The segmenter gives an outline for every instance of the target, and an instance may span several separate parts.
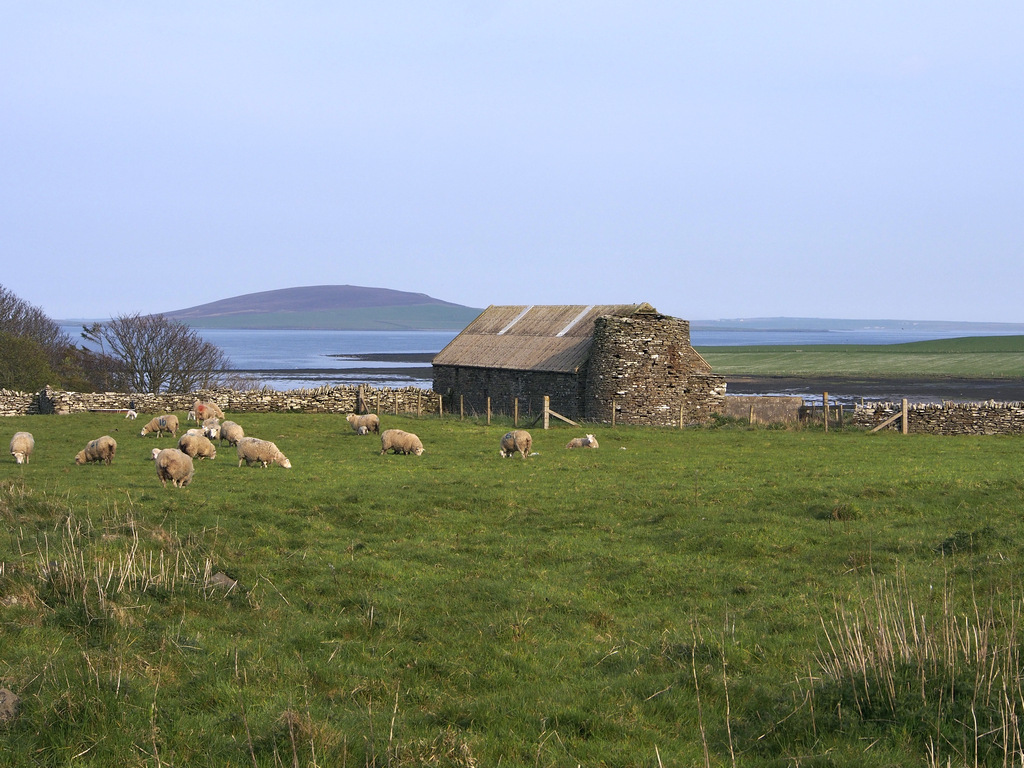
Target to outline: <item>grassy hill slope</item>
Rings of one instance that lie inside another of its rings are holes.
[[[423,456],[380,456],[378,439],[354,435],[342,416],[323,414],[236,414],[247,433],[272,438],[293,462],[293,469],[239,467],[227,446],[215,460],[199,462],[188,488],[161,488],[148,453],[175,440],[140,436],[119,414],[19,417],[38,443],[31,465],[0,462],[0,596],[2,685],[22,698],[20,718],[3,726],[2,765],[355,766],[743,766],[822,765],[1019,765],[1022,680],[1019,672],[1024,561],[1022,437],[960,437],[736,428],[685,430],[587,426],[600,440],[600,450],[565,451],[576,429],[533,430],[536,457],[500,460],[497,442],[511,424],[383,416],[383,426],[415,431],[428,449]],[[113,465],[74,466],[73,455],[87,440],[115,434],[120,447]]]
[[[327,285],[290,288],[247,294],[193,307],[162,313],[168,317],[199,327],[214,328],[376,330],[460,330],[476,317],[481,310],[436,299],[425,294],[349,285]]]
[[[781,376],[905,376],[979,378],[1024,378],[1024,336],[994,336],[957,338],[888,345],[784,345],[776,346],[698,347],[698,351],[718,374]]]

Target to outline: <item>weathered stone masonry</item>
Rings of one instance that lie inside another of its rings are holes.
[[[357,410],[360,387],[325,387],[282,391],[264,389],[245,391],[214,389],[182,394],[78,393],[47,388],[37,394],[0,390],[0,414],[11,416],[34,414],[68,414],[99,410],[127,409],[132,401],[138,413],[188,412],[196,399],[215,401],[224,411],[237,413],[275,412],[332,413],[349,413]],[[364,386],[362,390],[367,408],[384,413],[411,413],[436,414],[439,410],[439,398],[434,392],[414,387],[395,389],[377,389]]]
[[[724,378],[711,373],[710,367],[690,345],[688,321],[652,312],[641,312],[625,317],[611,315],[596,318],[592,345],[586,362],[575,372],[489,368],[459,365],[434,365],[434,389],[452,396],[451,408],[457,408],[458,398],[470,412],[483,413],[489,396],[493,412],[508,412],[516,399],[522,412],[539,412],[545,395],[550,397],[550,408],[569,418],[594,422],[664,426],[705,422],[724,407],[726,384]]]
[[[971,435],[1024,434],[1024,403],[1018,402],[1001,403],[989,401],[981,403],[965,403],[915,404],[908,407],[908,432],[947,435]],[[855,425],[867,428],[874,428],[902,411],[902,403],[877,403],[856,406],[851,420]],[[895,430],[902,429],[898,419],[886,428]]]
[[[678,426],[681,417],[684,424],[702,422],[723,409],[726,389],[725,379],[712,373],[710,367],[690,345],[689,322],[679,318],[652,313],[638,313],[628,317],[607,316],[596,319],[593,345],[585,376],[584,419],[596,422],[611,422],[614,407],[616,423]]]

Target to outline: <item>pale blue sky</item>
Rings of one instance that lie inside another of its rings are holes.
[[[0,283],[56,318],[167,311],[244,293],[294,286],[344,283],[417,291],[460,304],[649,302],[664,312],[690,319],[784,316],[1023,322],[1024,247],[1024,4],[1017,2],[482,2],[31,2],[0,0]]]

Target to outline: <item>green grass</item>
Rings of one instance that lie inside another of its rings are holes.
[[[1024,336],[1003,336],[950,339],[890,345],[802,345],[723,347],[699,347],[698,351],[719,375],[731,374],[794,376],[808,375],[901,377],[906,376],[986,378],[1024,378]]]
[[[29,466],[0,461],[0,684],[22,697],[22,713],[0,738],[0,765],[533,765],[556,766],[965,764],[1021,764],[1020,743],[999,727],[1024,710],[1018,661],[1024,544],[1022,438],[870,435],[857,431],[751,429],[740,426],[681,430],[601,427],[533,429],[535,457],[499,459],[498,440],[509,425],[383,416],[383,423],[419,433],[427,451],[422,457],[380,456],[377,438],[355,436],[341,415],[237,414],[248,434],[275,440],[295,467],[239,468],[231,450],[198,465],[190,487],[162,489],[147,455],[171,438],[138,437],[138,427],[114,415],[9,418],[9,431],[32,430],[38,447]],[[106,432],[120,443],[113,466],[74,466],[72,457],[85,442]],[[599,451],[564,451],[565,441],[586,430],[597,434]],[[229,589],[210,580],[219,571],[238,583]]]

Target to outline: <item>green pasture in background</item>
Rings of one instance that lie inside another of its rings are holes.
[[[972,378],[1024,378],[1024,336],[959,338],[888,345],[803,345],[716,347],[697,347],[698,351],[719,375],[830,376],[866,376],[903,377],[908,376]]]
[[[427,450],[423,456],[380,456],[378,436],[356,436],[341,415],[230,414],[250,435],[275,441],[294,468],[239,468],[232,448],[197,464],[192,485],[162,489],[149,454],[173,438],[139,437],[142,422],[108,414],[6,418],[5,442],[19,429],[33,432],[37,449],[28,466],[0,460],[0,685],[22,698],[19,718],[0,727],[0,765],[354,766],[566,766],[1019,764],[1021,601],[1024,590],[1024,437],[950,437],[748,427],[734,422],[687,430],[599,426],[534,428],[534,457],[500,459],[499,438],[512,425],[383,416],[381,425],[416,432]],[[72,458],[88,441],[105,433],[119,442],[114,464],[75,466]],[[566,441],[589,431],[598,436],[599,450],[564,450]]]

